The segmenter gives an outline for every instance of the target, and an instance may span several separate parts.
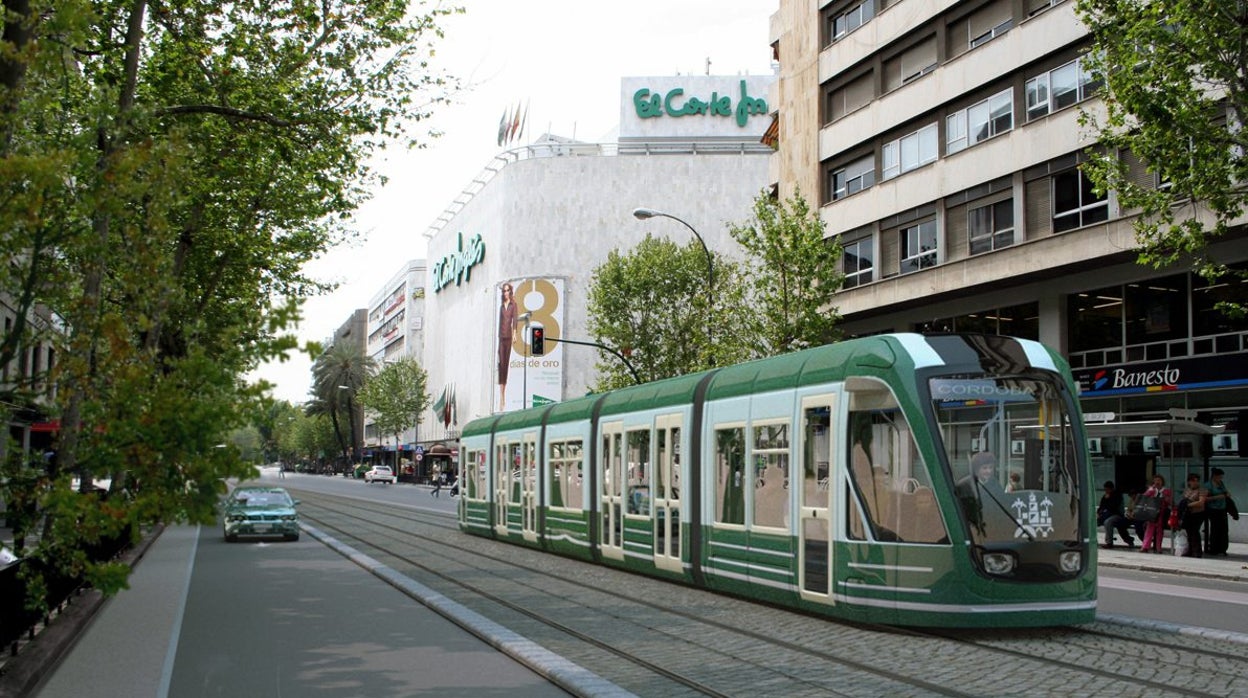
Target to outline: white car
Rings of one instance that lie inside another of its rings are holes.
[[[364,479],[367,484],[375,482],[384,482],[388,484],[393,484],[397,483],[397,478],[389,466],[374,466],[364,473]]]

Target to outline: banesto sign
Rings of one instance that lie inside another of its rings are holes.
[[[695,97],[684,98],[684,88],[677,88],[670,90],[662,97],[646,88],[638,89],[632,97],[637,116],[643,119],[666,116],[677,117],[696,115],[723,116],[735,116],[737,125],[741,127],[746,126],[749,116],[766,114],[768,110],[766,102],[763,98],[752,97],[748,94],[746,80],[740,80],[740,96],[734,109],[731,97],[713,91],[708,102]]]
[[[434,264],[432,272],[434,289],[436,293],[453,281],[458,285],[465,281],[470,280],[471,268],[483,261],[485,252],[485,245],[481,235],[477,234],[469,240],[465,250],[463,232],[458,233],[457,251],[445,256]]]

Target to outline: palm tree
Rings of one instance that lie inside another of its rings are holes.
[[[308,415],[324,414],[329,416],[339,443],[342,448],[344,461],[350,463],[354,454],[358,456],[360,443],[357,431],[357,412],[355,395],[370,375],[375,371],[376,365],[372,358],[366,356],[361,348],[345,344],[335,344],[317,359],[312,368],[313,377],[312,398],[307,409]],[[350,436],[350,451],[343,437],[340,419],[343,415],[348,420]]]

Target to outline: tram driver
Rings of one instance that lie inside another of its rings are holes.
[[[983,531],[982,500],[986,495],[1000,502],[1005,495],[1005,491],[996,476],[997,463],[994,454],[988,451],[983,451],[974,455],[970,461],[971,473],[959,480],[956,486],[956,492],[969,522]]]

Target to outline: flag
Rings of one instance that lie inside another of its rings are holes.
[[[509,122],[510,122],[508,110],[505,108],[501,118],[498,129],[497,142],[499,146],[503,145],[505,141]]]
[[[450,387],[447,412],[447,424],[448,428],[452,424],[457,424],[457,418],[456,391],[453,383]]]
[[[445,407],[446,395],[446,390],[445,386],[443,392],[432,406],[432,411],[436,418],[441,419],[442,413]]]
[[[527,123],[527,118],[529,109],[529,105],[527,101],[526,101],[524,109],[524,114],[521,120],[518,132],[516,138],[518,140],[522,139]]]
[[[509,143],[514,140],[520,125],[521,111],[521,104],[518,102],[512,116],[512,122],[507,132],[507,140]]]

